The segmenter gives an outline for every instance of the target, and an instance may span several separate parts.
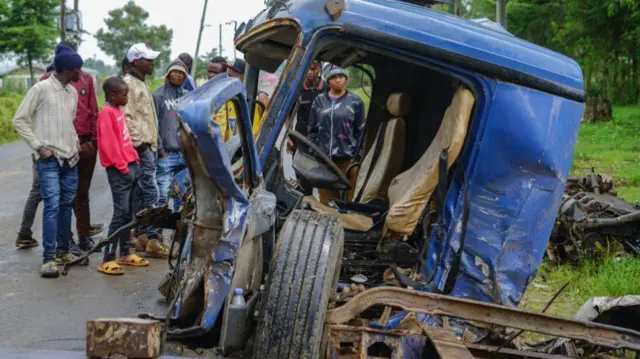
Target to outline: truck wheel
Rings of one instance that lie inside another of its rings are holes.
[[[254,358],[269,359],[280,359],[319,358],[322,346],[324,323],[330,296],[335,292],[339,275],[344,239],[343,227],[337,218],[309,211],[295,210],[287,219],[279,235],[266,289],[261,299],[262,304],[254,349]]]

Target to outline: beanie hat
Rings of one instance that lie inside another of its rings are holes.
[[[324,70],[323,76],[326,81],[330,79],[335,76],[342,75],[348,78],[349,78],[349,75],[347,70],[342,68],[335,65],[329,64],[331,65],[326,66]]]
[[[165,76],[166,78],[173,71],[179,71],[183,73],[187,76],[187,68],[186,64],[182,61],[178,59],[172,62],[167,69]]]
[[[61,72],[78,68],[78,69],[83,67],[83,61],[80,55],[70,47],[60,43],[57,47],[55,51],[54,64],[56,71]]]

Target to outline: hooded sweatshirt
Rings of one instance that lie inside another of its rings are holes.
[[[174,86],[168,80],[169,74],[173,71],[180,71],[187,75],[186,65],[181,60],[176,60],[167,68],[165,83],[153,93],[153,99],[158,118],[158,153],[161,154],[168,152],[176,152],[180,151],[178,132],[177,134],[179,124],[176,110],[179,103],[179,99],[188,92],[181,86]]]

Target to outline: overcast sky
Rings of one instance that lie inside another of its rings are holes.
[[[165,25],[173,30],[172,51],[172,58],[183,52],[195,53],[199,26],[204,0],[135,0],[136,4],[149,12],[148,25]],[[223,23],[223,55],[233,58],[233,25],[225,25],[230,20],[236,20],[240,23],[249,20],[265,7],[264,0],[210,0],[208,4],[205,24],[212,26],[204,28],[201,44],[200,54],[210,51],[214,47],[218,47],[218,24]],[[109,10],[124,6],[128,0],[79,0],[79,8],[82,13],[84,29],[92,35],[83,35],[83,41],[79,49],[80,54],[85,58],[95,57],[111,64],[115,62],[98,48],[96,39],[92,36],[100,28],[105,27],[104,20]],[[67,8],[73,8],[73,0],[67,0]]]

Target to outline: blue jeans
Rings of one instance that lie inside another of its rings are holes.
[[[38,159],[36,163],[40,186],[40,194],[44,202],[43,221],[43,264],[53,260],[56,253],[65,254],[69,252],[69,234],[71,231],[71,221],[72,213],[77,187],[78,180],[77,173],[77,166],[71,167],[66,164],[61,167],[55,158],[50,158],[46,159]]]
[[[134,209],[133,216],[144,209],[153,208],[156,204],[158,200],[158,188],[156,180],[156,154],[150,149],[148,149],[139,154],[140,164],[140,176],[138,181],[138,185],[134,188]],[[145,225],[141,225],[136,230],[136,235],[146,234],[149,236],[156,234],[157,230],[153,226]]]
[[[165,158],[159,158],[157,164],[156,175],[159,191],[159,198],[158,205],[161,206],[165,205],[168,201],[168,195],[174,176],[187,167],[183,156],[180,152],[169,152]],[[176,211],[174,204],[174,211]]]
[[[156,176],[159,193],[159,199],[157,205],[160,206],[164,206],[168,201],[168,195],[174,176],[179,172],[186,168],[186,165],[182,154],[178,152],[167,152],[167,156],[158,158],[156,169]],[[159,237],[162,232],[162,228],[155,228],[154,231],[155,237]],[[179,203],[173,202],[173,211],[178,212]]]

